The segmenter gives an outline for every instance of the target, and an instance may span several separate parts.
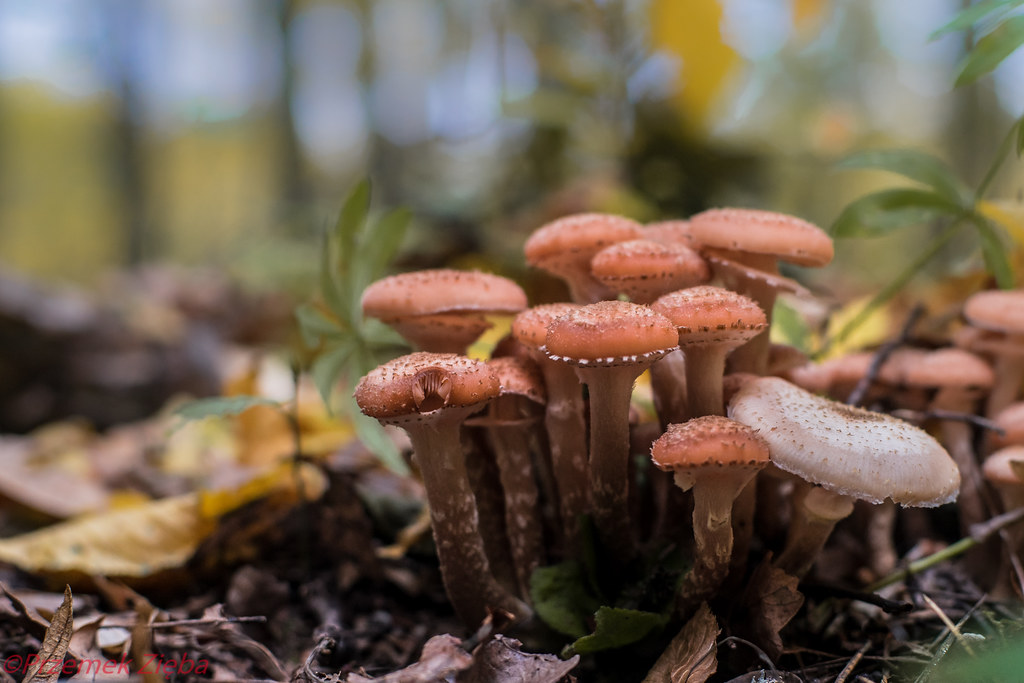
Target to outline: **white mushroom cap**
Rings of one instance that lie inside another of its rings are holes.
[[[924,431],[891,416],[841,404],[810,393],[780,378],[765,377],[746,383],[734,396],[728,408],[728,416],[753,428],[770,444],[772,462],[780,468],[837,493],[877,503],[889,498],[905,506],[934,506],[950,502],[956,498],[960,482],[960,474],[954,461],[938,442]]]

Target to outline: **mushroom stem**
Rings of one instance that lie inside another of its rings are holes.
[[[559,508],[566,545],[571,556],[577,553],[580,517],[587,512],[589,500],[588,458],[586,438],[587,430],[584,411],[585,406],[579,381],[572,367],[545,359],[539,362],[548,395],[545,416],[545,425],[548,435],[552,469],[558,494]]]
[[[997,379],[988,396],[985,408],[987,417],[992,419],[1004,408],[1017,400],[1024,377],[1024,355],[1017,353],[1011,354],[999,354],[995,361],[994,374]],[[1013,339],[1019,343],[1024,343],[1024,336]]]
[[[793,515],[785,546],[782,552],[775,561],[775,566],[791,575],[801,578],[809,572],[837,523],[852,513],[854,504],[853,498],[804,483],[799,483],[793,493]]]
[[[489,609],[504,609],[520,618],[531,614],[531,609],[512,595],[494,579],[479,531],[476,505],[469,481],[460,442],[460,422],[477,409],[446,408],[441,410],[442,418],[433,423],[411,422],[401,425],[408,433],[419,462],[429,505],[432,526],[445,588],[457,614],[468,625],[475,627],[487,617]]]
[[[688,481],[693,483],[694,508],[692,514],[695,545],[694,565],[680,590],[680,610],[687,611],[694,605],[710,597],[723,582],[728,575],[733,548],[732,506],[740,491],[756,474],[756,469],[737,471],[719,476],[707,476],[696,480],[681,473],[676,474],[677,485],[686,488]]]
[[[514,416],[503,415],[499,400],[491,404],[491,416],[496,420],[489,425],[490,439],[505,496],[505,514],[506,528],[520,595],[528,600],[530,593],[530,578],[534,570],[544,562],[543,528],[539,505],[539,489],[535,477],[529,442],[529,431],[535,423],[534,419],[518,419]]]
[[[617,553],[619,557],[629,559],[635,554],[636,544],[631,527],[628,500],[628,466],[630,451],[628,417],[633,384],[644,368],[635,364],[615,367],[577,367],[576,371],[580,379],[590,389],[590,490],[595,524],[605,547]]]
[[[697,417],[711,415],[724,415],[722,381],[727,350],[721,346],[710,344],[695,344],[684,347],[689,417]]]
[[[670,424],[684,422],[688,416],[685,360],[685,356],[682,350],[677,349],[652,365],[650,369],[651,384],[656,412],[663,430]]]

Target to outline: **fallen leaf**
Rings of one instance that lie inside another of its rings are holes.
[[[473,657],[461,647],[461,640],[448,634],[431,637],[424,645],[420,660],[413,664],[400,670],[379,678],[370,678],[356,674],[350,674],[345,678],[345,683],[409,683],[436,683],[467,669],[473,664]]]
[[[714,616],[706,603],[702,603],[697,611],[673,639],[646,676],[643,683],[703,683],[717,670],[716,642],[720,629]]]
[[[469,669],[462,672],[456,677],[457,683],[554,683],[562,678],[578,664],[580,656],[576,655],[564,661],[555,655],[527,653],[521,651],[521,641],[504,637],[499,634],[476,649],[473,654],[473,664]]]
[[[63,602],[51,620],[36,658],[30,666],[22,683],[55,683],[62,673],[64,658],[68,651],[73,631],[73,601],[70,586],[66,586]]]
[[[30,438],[0,438],[0,457],[5,465],[0,470],[0,495],[30,509],[54,518],[65,519],[84,513],[102,510],[108,506],[108,494],[100,485],[79,471],[47,462],[33,462],[33,445]]]
[[[214,530],[218,516],[264,495],[281,492],[296,495],[300,492],[307,500],[319,497],[326,486],[322,474],[311,465],[297,468],[298,476],[292,476],[293,468],[287,466],[285,474],[276,469],[235,490],[187,494],[72,519],[34,532],[0,540],[0,561],[8,562],[26,571],[39,573],[81,572],[91,575],[126,577],[144,577],[163,570],[182,566],[192,555],[202,540]]]
[[[772,566],[768,555],[751,576],[744,598],[744,605],[748,614],[745,624],[752,640],[763,648],[768,655],[774,659],[780,655],[783,649],[780,631],[795,615],[803,604],[804,597],[797,589],[799,580],[783,571]]]

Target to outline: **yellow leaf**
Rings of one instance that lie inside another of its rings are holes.
[[[674,103],[682,115],[695,125],[705,127],[713,106],[728,76],[741,61],[739,55],[723,41],[721,34],[722,8],[718,0],[654,0],[650,9],[652,40],[655,47],[678,57],[682,64],[675,90]]]
[[[79,572],[90,575],[125,577],[143,577],[163,570],[182,566],[188,560],[205,537],[214,530],[217,516],[267,493],[297,494],[296,478],[278,468],[236,490],[206,493],[193,493],[80,517],[33,532],[0,540],[0,559],[31,573],[52,573]],[[326,486],[321,473],[307,464],[301,470],[302,491],[308,499],[319,496]]]
[[[1016,201],[993,201],[983,200],[978,203],[977,208],[983,215],[1001,225],[1008,233],[1018,248],[1024,245],[1024,203]]]
[[[894,328],[892,311],[887,307],[883,306],[871,312],[865,320],[842,340],[834,343],[820,360],[847,355],[850,353],[883,343],[892,335]],[[837,334],[854,318],[858,316],[871,297],[862,297],[846,304],[832,314],[825,337],[834,340]]]

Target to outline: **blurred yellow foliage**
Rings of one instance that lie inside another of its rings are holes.
[[[718,95],[731,72],[741,61],[740,56],[722,40],[721,29],[723,10],[718,0],[653,0],[650,10],[650,22],[653,46],[678,57],[682,64],[673,99],[676,106],[689,123],[702,129],[706,127]]]

